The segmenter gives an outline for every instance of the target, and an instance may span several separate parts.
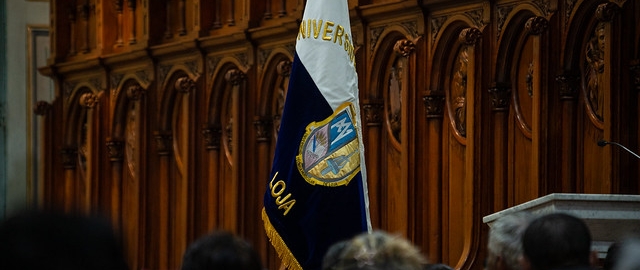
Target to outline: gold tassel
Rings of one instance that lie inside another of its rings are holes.
[[[272,245],[275,249],[278,255],[282,262],[288,269],[297,270],[301,270],[303,269],[297,260],[291,252],[281,237],[271,223],[265,209],[263,207],[262,213],[262,217],[266,233]]]

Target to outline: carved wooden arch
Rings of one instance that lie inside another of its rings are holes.
[[[162,94],[160,101],[158,121],[159,127],[161,131],[166,132],[170,131],[174,114],[174,107],[177,102],[178,92],[176,89],[176,83],[182,78],[188,78],[192,83],[196,83],[200,77],[199,74],[195,74],[190,72],[181,65],[177,65],[172,68],[167,75],[165,80],[159,88]]]
[[[66,126],[65,129],[65,146],[77,147],[76,143],[78,142],[79,137],[78,126],[83,117],[86,113],[86,108],[91,108],[101,101],[101,99],[103,92],[95,89],[91,84],[83,82],[77,85],[70,96],[66,105],[67,110],[64,122]]]
[[[371,87],[365,90],[364,96],[373,101],[383,101],[383,106],[382,121],[386,121],[388,125],[383,125],[388,129],[385,131],[391,134],[390,138],[396,138],[390,141],[396,150],[401,150],[401,134],[395,134],[394,128],[401,132],[402,119],[390,122],[399,122],[395,124],[390,123],[388,113],[390,104],[386,99],[389,79],[389,73],[390,67],[400,59],[406,57],[394,52],[397,43],[403,41],[408,42],[411,48],[415,47],[412,41],[407,39],[408,33],[404,32],[404,28],[398,27],[389,27],[392,29],[385,29],[382,34],[379,42],[372,55],[373,61],[370,74]],[[401,125],[396,128],[390,126],[394,126]],[[412,81],[409,77],[407,81]]]
[[[540,12],[532,7],[530,9],[526,9],[527,5],[522,5],[512,11],[507,18],[504,24],[506,27],[503,31],[498,42],[498,50],[496,62],[495,78],[495,82],[502,83],[510,83],[510,72],[512,68],[512,60],[515,55],[518,42],[522,42],[522,39],[528,36],[528,33],[524,31],[527,20],[533,17],[539,16]]]
[[[124,136],[124,130],[126,126],[126,117],[128,109],[130,103],[141,99],[145,95],[147,90],[141,85],[139,81],[132,77],[124,80],[112,93],[113,111],[111,127],[111,138],[116,139],[122,139]]]
[[[586,86],[589,79],[585,76],[587,72],[585,66],[587,50],[594,32],[599,26],[606,21],[610,21],[613,15],[619,7],[616,4],[605,1],[593,1],[588,3],[584,3],[578,7],[569,25],[566,44],[562,51],[563,55],[563,74],[557,78],[559,82],[564,82],[562,96],[570,98],[580,97],[584,101],[586,112],[592,124],[602,131],[605,127],[604,120],[599,116],[590,99],[588,94],[589,90]]]
[[[242,69],[242,65],[235,58],[227,57],[222,59],[220,64],[216,68],[213,75],[210,79],[211,83],[207,90],[207,96],[205,97],[207,101],[207,111],[205,120],[207,126],[220,127],[220,119],[222,111],[221,107],[224,103],[224,98],[228,91],[230,86],[225,77],[230,70],[237,70],[246,75],[246,70]]]
[[[471,27],[474,24],[466,16],[458,15],[447,19],[443,24],[439,35],[436,40],[437,47],[433,48],[431,73],[429,75],[429,90],[439,92],[443,91],[442,85],[446,84],[446,79],[445,72],[440,72],[443,70],[447,70],[446,67],[452,60],[451,49],[457,44],[460,33],[463,29]]]
[[[228,162],[232,165],[234,157],[231,152],[232,150],[230,143],[233,135],[229,133],[233,131],[227,128],[233,128],[233,123],[223,123],[224,118],[229,113],[226,106],[232,106],[227,102],[232,102],[233,88],[235,84],[239,84],[246,79],[245,71],[240,69],[237,61],[226,61],[219,65],[213,74],[212,83],[207,100],[206,115],[204,128],[203,132],[208,133],[215,132],[214,136],[219,136],[213,142],[223,145]],[[213,149],[218,149],[220,145],[212,145],[207,147]],[[245,87],[241,84],[240,86],[241,90]],[[236,121],[239,119],[231,119]]]
[[[276,132],[279,125],[279,119],[274,119],[283,112],[278,110],[277,103],[280,97],[275,88],[275,87],[284,83],[290,74],[293,57],[287,53],[281,52],[274,52],[267,60],[263,74],[262,73],[258,114],[255,119],[258,130],[258,140],[268,141],[272,138],[271,134],[277,136]],[[281,101],[283,106],[286,96],[286,92],[284,92]],[[269,128],[273,126],[272,130]]]

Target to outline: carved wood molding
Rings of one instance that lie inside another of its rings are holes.
[[[580,77],[577,75],[568,72],[563,73],[563,74],[556,76],[555,80],[559,85],[559,92],[561,100],[576,100],[578,93],[578,84]]]
[[[205,125],[202,129],[202,134],[204,138],[205,146],[207,150],[220,150],[221,129],[219,126],[209,125]]]
[[[604,22],[609,22],[618,14],[620,10],[619,6],[613,3],[609,2],[598,5],[596,11],[596,17],[599,21]]]
[[[76,167],[76,161],[78,154],[78,149],[77,147],[67,146],[69,147],[64,147],[61,151],[63,168],[66,169],[75,169]]]
[[[541,34],[549,28],[549,23],[547,19],[543,17],[539,16],[537,16],[529,18],[525,24],[525,28],[529,34],[534,35],[539,35]]]
[[[180,93],[187,94],[193,92],[195,92],[196,86],[195,81],[194,81],[190,78],[188,76],[184,76],[177,79],[174,86],[176,91]]]
[[[466,45],[474,45],[478,43],[481,40],[482,36],[482,32],[477,28],[465,28],[460,32],[459,37],[459,41]]]
[[[122,162],[124,158],[124,141],[116,139],[108,138],[106,144],[106,148],[107,146],[109,160],[113,162]]]
[[[364,118],[366,126],[381,126],[382,124],[383,115],[384,109],[384,105],[382,100],[374,100],[372,101],[367,101],[362,104],[363,112],[364,110]]]
[[[100,94],[86,93],[85,93],[80,96],[79,100],[79,104],[87,109],[93,109],[99,102],[101,96]]]
[[[511,95],[511,89],[510,85],[502,83],[498,83],[494,86],[488,89],[488,91],[491,97],[492,105],[492,110],[498,112],[507,110],[509,106],[509,102]]]
[[[393,49],[395,53],[404,57],[408,57],[410,55],[415,52],[415,44],[411,41],[407,39],[402,39],[397,41],[394,45]]]
[[[172,149],[172,145],[173,137],[171,131],[154,131],[154,137],[156,141],[158,154],[160,156],[166,156],[170,154]]]
[[[283,60],[279,62],[277,66],[277,72],[280,76],[287,77],[290,75],[290,70],[291,72],[292,65],[291,61],[287,60]]]
[[[441,17],[436,17],[431,20],[431,36],[432,34],[431,42],[432,46],[434,44],[441,29],[445,21],[447,20],[448,16],[439,16]]]
[[[35,104],[34,109],[34,113],[37,115],[43,116],[47,114],[51,111],[53,105],[45,101],[39,101]]]
[[[126,93],[128,98],[135,101],[140,100],[145,94],[146,96],[146,89],[142,88],[140,84],[136,83],[134,83],[127,88],[127,92]]]
[[[230,84],[235,86],[240,84],[246,78],[245,74],[241,71],[237,69],[229,69],[225,75],[225,80],[230,83]]]
[[[498,6],[497,11],[497,33],[496,40],[499,40],[500,36],[501,36],[506,19],[511,12],[515,6],[514,4],[509,4],[511,5]]]
[[[266,117],[258,117],[253,122],[257,132],[257,141],[260,142],[268,142],[271,137],[271,133],[273,121],[270,119]]]
[[[444,116],[445,96],[443,92],[437,91],[430,91],[425,95],[423,97],[423,102],[425,107],[426,117],[429,118],[440,118]]]

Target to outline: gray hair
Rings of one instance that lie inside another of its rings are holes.
[[[640,239],[636,238],[629,238],[624,241],[620,247],[619,256],[615,265],[613,269],[616,270],[640,270]]]
[[[357,236],[350,241],[344,249],[340,260],[332,269],[343,270],[352,270],[356,269],[365,270],[381,270],[385,269],[408,270],[422,270],[427,261],[418,248],[414,246],[411,242],[399,236],[394,236],[382,231],[377,231],[370,233],[364,233]]]
[[[494,222],[490,229],[488,243],[488,252],[494,256],[500,256],[504,261],[506,265],[509,269],[520,269],[519,260],[523,253],[522,240],[522,236],[528,225],[533,218],[533,215],[527,212],[521,211],[500,218]]]

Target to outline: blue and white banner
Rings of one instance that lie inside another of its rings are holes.
[[[272,169],[264,199],[263,220],[267,234],[283,262],[290,269],[320,269],[322,258],[330,246],[336,242],[350,238],[359,233],[371,230],[368,206],[368,198],[359,106],[357,78],[355,67],[355,53],[351,32],[347,0],[308,0],[300,26],[290,80],[276,146]]]

